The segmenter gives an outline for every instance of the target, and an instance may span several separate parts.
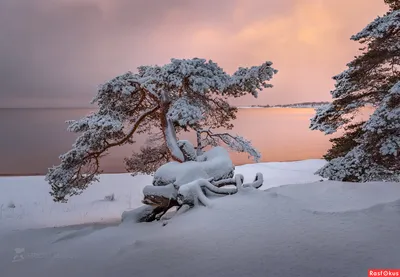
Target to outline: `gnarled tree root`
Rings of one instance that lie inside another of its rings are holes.
[[[232,195],[244,189],[252,188],[257,189],[263,185],[263,176],[261,173],[257,173],[253,182],[244,184],[244,177],[240,174],[235,175],[234,178],[230,178],[217,181],[213,181],[212,179],[199,179],[184,185],[175,188],[177,191],[176,196],[168,198],[158,195],[152,195],[146,194],[142,202],[154,208],[151,211],[144,214],[137,220],[140,222],[149,222],[162,219],[166,212],[174,206],[178,207],[177,211],[173,216],[180,214],[187,211],[192,207],[197,205],[212,206],[211,200],[206,195],[207,191],[217,195]],[[152,190],[157,190],[157,187],[153,187]],[[162,186],[158,188],[161,190]]]

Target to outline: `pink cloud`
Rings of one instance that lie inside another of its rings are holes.
[[[348,39],[377,16],[387,11],[383,1],[347,0],[284,0],[280,1],[264,0],[207,0],[199,1],[177,0],[74,0],[62,1],[40,0],[19,5],[14,4],[13,0],[6,0],[0,6],[0,34],[14,33],[16,39],[7,40],[0,54],[4,61],[0,66],[4,80],[0,80],[5,88],[0,94],[0,103],[11,105],[30,105],[63,106],[68,98],[68,105],[81,105],[89,102],[94,94],[97,84],[144,64],[165,64],[173,57],[180,58],[201,57],[214,60],[229,72],[233,72],[237,67],[256,65],[268,60],[272,60],[279,73],[273,81],[274,87],[261,94],[259,100],[246,97],[235,102],[239,104],[268,104],[326,100],[330,99],[329,91],[333,88],[332,76],[342,71],[357,51],[358,45]],[[17,17],[12,14],[18,11],[27,13]]]

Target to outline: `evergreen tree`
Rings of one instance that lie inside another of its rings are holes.
[[[134,143],[135,134],[148,134],[149,138],[147,145],[143,146],[139,153],[134,153],[132,158],[126,160],[127,168],[136,172],[150,173],[163,164],[171,160],[181,163],[195,159],[207,145],[213,145],[223,142],[235,151],[246,152],[258,161],[260,155],[244,137],[227,134],[216,134],[211,130],[220,128],[229,129],[233,127],[231,120],[236,118],[237,108],[228,104],[228,99],[250,94],[257,98],[258,91],[273,86],[267,82],[277,73],[270,61],[250,68],[240,68],[232,75],[228,74],[214,62],[203,59],[172,59],[170,63],[163,66],[140,66],[137,73],[129,72],[115,78],[100,86],[93,102],[98,104],[98,111],[79,120],[69,122],[69,131],[81,134],[73,145],[72,149],[60,157],[62,164],[50,168],[46,178],[52,188],[51,194],[55,201],[67,201],[67,197],[81,193],[88,185],[97,180],[100,173],[100,159],[113,147]],[[188,147],[189,143],[178,139],[179,132],[190,130],[197,133],[198,144],[197,154]]]
[[[400,173],[400,138],[399,88],[400,74],[400,0],[385,0],[391,10],[382,17],[378,17],[357,34],[351,37],[352,40],[357,41],[362,45],[361,54],[348,64],[348,69],[333,78],[336,82],[335,88],[332,92],[333,102],[318,109],[315,116],[311,120],[311,129],[331,134],[341,129],[345,131],[343,136],[332,140],[333,146],[325,157],[329,160],[328,164],[317,172],[322,176],[333,180],[354,181],[389,180],[398,180]],[[354,123],[354,119],[360,109],[371,103],[377,109],[367,122]]]

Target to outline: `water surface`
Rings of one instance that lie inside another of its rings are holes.
[[[59,163],[59,155],[69,150],[77,135],[67,131],[65,121],[72,119],[77,119],[89,113],[91,109],[0,109],[0,174],[4,175],[37,174],[45,174],[48,167]],[[309,130],[309,121],[315,112],[314,109],[300,108],[271,108],[265,109],[256,108],[252,109],[240,109],[237,118],[234,123],[235,127],[230,133],[239,134],[252,141],[253,145],[262,153],[262,161],[287,161],[317,158],[321,158],[330,146],[329,138],[320,132]],[[123,172],[125,168],[123,162],[123,158],[139,148],[146,138],[141,137],[137,140],[137,144],[126,147],[120,147],[111,151],[111,154],[102,160],[102,168],[107,172]],[[244,154],[232,154],[232,159],[236,165],[253,162]],[[183,139],[193,139],[192,134],[184,134]]]

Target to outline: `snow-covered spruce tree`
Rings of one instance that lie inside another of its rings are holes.
[[[137,73],[129,72],[115,78],[100,86],[93,102],[98,104],[98,111],[76,121],[69,121],[69,130],[81,134],[73,145],[72,149],[60,157],[62,164],[50,168],[46,178],[51,186],[54,201],[66,202],[70,196],[79,194],[93,182],[98,180],[100,172],[100,158],[106,154],[111,147],[134,143],[134,134],[148,134],[149,141],[139,152],[126,159],[128,169],[138,172],[150,173],[156,171],[155,180],[165,179],[161,172],[169,167],[179,167],[180,175],[185,169],[188,176],[176,176],[176,171],[167,169],[168,175],[174,182],[166,183],[153,181],[159,187],[147,188],[145,203],[153,206],[151,214],[145,221],[152,221],[159,210],[165,212],[166,206],[176,205],[178,194],[182,200],[179,205],[190,202],[189,197],[198,202],[192,195],[199,188],[202,192],[206,189],[223,194],[235,193],[221,187],[226,184],[239,183],[243,186],[258,187],[262,181],[262,176],[257,175],[255,183],[242,185],[243,178],[230,179],[233,175],[233,166],[224,148],[215,147],[204,153],[204,148],[208,145],[214,146],[221,142],[225,143],[235,151],[247,152],[258,161],[260,154],[251,146],[250,142],[239,136],[234,136],[226,133],[218,134],[214,130],[218,128],[232,129],[232,120],[236,118],[237,108],[228,103],[229,98],[251,94],[256,98],[258,91],[273,86],[267,83],[277,71],[271,67],[271,62],[249,68],[240,68],[232,75],[227,74],[216,63],[202,59],[172,59],[170,63],[163,66],[140,66]],[[197,145],[196,149],[190,142],[178,140],[179,133],[190,131],[197,133]],[[176,183],[196,181],[202,179],[200,183],[190,189],[179,191]],[[166,202],[165,193],[169,196]]]
[[[340,129],[344,129],[344,136],[332,139],[333,146],[324,157],[330,162],[317,173],[324,177],[334,180],[349,181],[398,180],[399,170],[399,122],[397,90],[400,79],[400,0],[384,0],[390,6],[390,11],[382,17],[377,18],[360,32],[350,38],[364,45],[361,54],[348,64],[348,69],[333,78],[336,82],[335,88],[331,93],[333,97],[333,102],[318,109],[315,116],[311,120],[311,129],[323,131],[327,134],[332,134]],[[375,113],[365,122],[354,122],[355,117],[361,108],[371,103],[376,109]],[[375,126],[379,120],[379,129]],[[390,145],[391,151],[387,150]]]

